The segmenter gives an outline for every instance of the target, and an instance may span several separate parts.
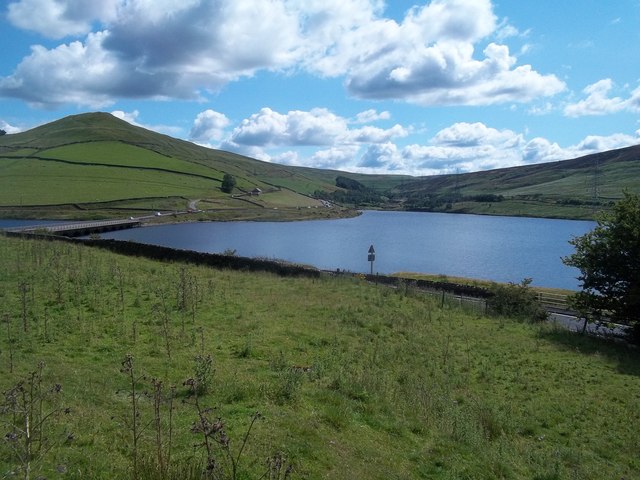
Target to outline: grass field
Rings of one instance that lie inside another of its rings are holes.
[[[636,350],[539,325],[486,316],[435,301],[411,289],[390,289],[347,278],[296,279],[126,257],[70,243],[0,238],[0,388],[5,392],[0,418],[4,440],[0,445],[0,476],[23,478],[28,463],[32,478],[133,478],[135,457],[138,478],[162,478],[157,466],[167,464],[166,478],[198,478],[206,459],[199,419],[196,397],[203,416],[223,420],[234,460],[239,458],[235,478],[258,478],[268,470],[266,460],[279,453],[293,469],[291,478],[578,479],[640,479],[640,356]],[[132,385],[124,360],[132,354],[137,420],[134,440]],[[29,462],[25,460],[24,411],[29,411],[32,427]],[[211,454],[231,479],[231,468],[224,448],[212,448]],[[195,377],[207,389],[194,398],[184,380]],[[239,457],[245,433],[255,412],[261,412]],[[25,395],[7,395],[22,379]],[[41,421],[52,409],[60,412]],[[207,372],[207,355],[213,360]]]
[[[190,200],[203,201],[211,206],[209,218],[225,217],[227,209],[242,209],[244,219],[252,211],[255,219],[264,218],[264,209],[290,209],[280,215],[280,219],[308,218],[297,209],[322,205],[308,196],[318,189],[334,189],[331,171],[315,177],[311,170],[291,168],[256,160],[230,153],[206,148],[130,125],[107,114],[97,113],[73,116],[22,133],[0,137],[0,205],[8,217],[33,217],[37,212],[49,218],[103,218],[118,213],[118,206],[133,203],[141,207],[146,202],[156,205],[162,197],[169,210],[185,210]],[[225,173],[233,174],[237,187],[231,195],[220,191],[221,181]],[[237,197],[257,187],[268,193],[253,203]],[[336,209],[333,216],[342,216],[340,209]]]
[[[160,169],[172,172],[198,175],[222,182],[223,173],[214,169],[197,163],[189,162],[166,156],[149,149],[113,141],[114,142],[97,142],[69,145],[41,151],[38,156],[44,158],[57,159],[84,164],[100,164],[117,166],[136,167],[148,169]]]
[[[0,205],[13,206],[103,202],[131,198],[170,196],[184,196],[199,198],[206,195],[221,196],[217,191],[217,182],[197,177],[189,177],[165,172],[91,165],[79,165],[71,167],[57,162],[31,159],[20,159],[14,160],[0,159],[1,184],[0,193]]]

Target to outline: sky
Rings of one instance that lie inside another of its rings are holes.
[[[366,173],[425,175],[468,172],[572,158],[640,143],[640,0],[387,0],[3,0],[0,4],[0,129],[13,134],[69,115],[103,110],[131,123],[189,141],[275,163]]]

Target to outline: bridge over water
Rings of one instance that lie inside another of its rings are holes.
[[[72,237],[82,236],[109,231],[138,227],[142,222],[136,219],[109,220],[99,221],[80,222],[50,225],[43,225],[16,227],[6,229],[7,232],[27,234],[46,233],[63,236]]]

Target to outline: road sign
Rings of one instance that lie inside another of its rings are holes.
[[[371,264],[371,274],[373,274],[373,263],[375,260],[375,250],[372,244],[369,248],[368,253],[368,260]]]

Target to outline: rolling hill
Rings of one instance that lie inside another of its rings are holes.
[[[0,206],[10,215],[41,213],[57,216],[109,216],[124,211],[141,213],[154,210],[183,211],[197,204],[199,209],[232,212],[231,216],[260,216],[275,209],[296,210],[324,205],[310,196],[315,190],[335,191],[335,172],[286,167],[227,152],[210,149],[131,125],[106,113],[91,113],[67,117],[22,133],[0,137]],[[236,179],[236,189],[231,196],[219,190],[226,172]],[[248,194],[257,189],[263,193],[258,196]]]
[[[368,175],[274,164],[223,151],[211,149],[132,125],[107,113],[88,113],[67,117],[25,132],[0,136],[0,216],[91,218],[139,214],[160,210],[171,212],[201,210],[200,217],[224,219],[251,218],[283,219],[343,216],[348,208],[376,208],[575,218],[588,218],[620,197],[624,189],[640,193],[640,145],[570,160],[473,173],[419,177],[391,175]],[[236,189],[230,195],[221,191],[220,186],[225,173],[236,178]],[[346,208],[328,208],[320,199],[329,200]]]
[[[629,147],[567,160],[463,174],[426,177],[403,183],[389,191],[389,195],[406,208],[457,212],[573,218],[592,218],[595,212],[609,207],[612,203],[621,198],[624,190],[640,194],[640,145]]]

